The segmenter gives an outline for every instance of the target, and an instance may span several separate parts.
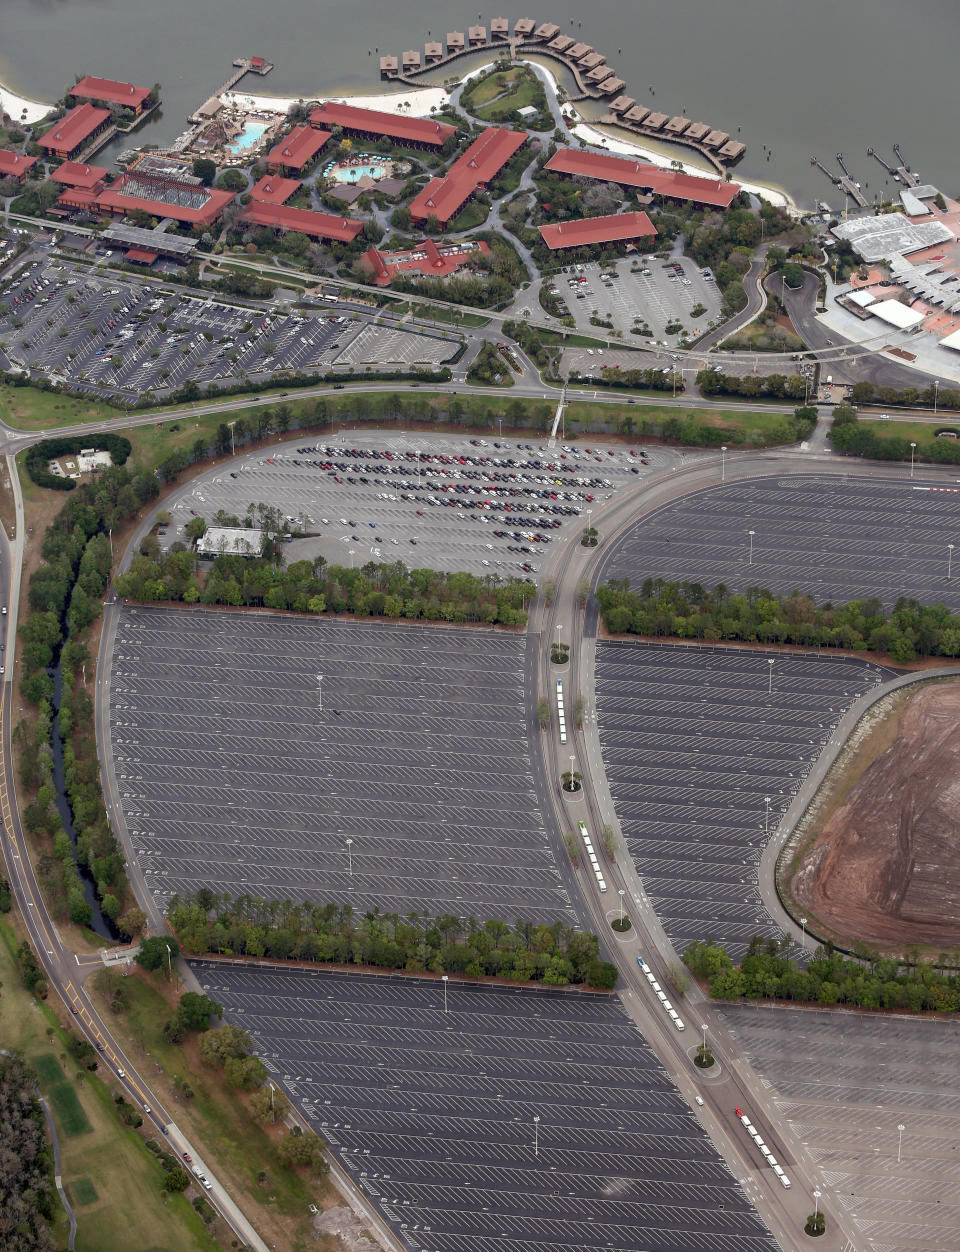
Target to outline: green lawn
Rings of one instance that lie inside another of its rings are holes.
[[[960,434],[960,421],[948,419],[934,422],[899,421],[895,420],[884,421],[862,418],[859,425],[881,439],[890,439],[896,437],[915,442],[919,445],[935,442],[936,432],[944,429],[955,430]]]
[[[37,1074],[40,1091],[49,1102],[60,1141],[63,1184],[82,1208],[78,1213],[77,1252],[193,1252],[217,1252],[217,1246],[185,1196],[166,1197],[160,1190],[161,1169],[146,1148],[140,1133],[123,1125],[116,1114],[111,1089],[96,1075],[83,1071],[83,1083],[76,1081],[77,1065],[65,1050],[66,1036],[50,1004],[38,1001],[23,988],[13,955],[20,941],[7,921],[0,921],[0,1047],[20,1053]],[[59,1202],[55,1199],[55,1246],[66,1247],[67,1221]]]
[[[475,88],[473,92],[469,94],[470,109],[477,109],[488,103],[503,92],[516,85],[523,74],[528,72],[518,66],[509,70],[499,72],[487,78]]]
[[[81,400],[28,386],[17,387],[0,383],[0,420],[17,430],[32,431],[43,430],[85,422],[96,421],[121,415],[121,411],[105,403]]]
[[[537,81],[530,75],[515,85],[513,89],[508,95],[472,110],[476,116],[485,121],[495,122],[505,117],[513,111],[536,103],[540,97]]]
[[[469,230],[481,226],[487,219],[489,211],[488,206],[470,200],[465,206],[461,212],[449,223],[449,229],[457,232]]]
[[[93,1128],[80,1102],[76,1089],[72,1083],[60,1082],[51,1086],[47,1094],[55,1115],[57,1123],[64,1135],[71,1137],[92,1133]]]

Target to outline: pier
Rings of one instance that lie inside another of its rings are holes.
[[[195,124],[210,120],[220,108],[222,95],[233,89],[236,85],[249,71],[263,75],[270,72],[275,67],[261,57],[243,58],[235,58],[232,64],[237,68],[195,112],[188,119]]]
[[[869,202],[863,193],[859,185],[850,175],[844,162],[842,153],[837,153],[837,160],[842,171],[841,175],[835,175],[815,156],[811,157],[810,163],[817,168],[829,178],[831,182],[845,192],[861,208],[869,207]]]

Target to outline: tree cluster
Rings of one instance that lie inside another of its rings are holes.
[[[521,628],[526,622],[525,604],[534,592],[529,583],[515,578],[502,582],[493,574],[482,578],[463,572],[449,573],[427,569],[408,569],[401,561],[350,568],[327,564],[322,557],[295,562],[286,569],[267,560],[227,555],[217,557],[203,582],[195,571],[193,553],[174,552],[155,558],[135,557],[128,572],[116,576],[116,592],[125,598],[148,602],[165,601],[252,606],[311,613],[350,613],[360,616],[496,624]]]
[[[55,475],[48,470],[48,463],[52,460],[67,455],[78,453],[82,448],[91,446],[91,441],[95,448],[109,452],[114,466],[125,465],[131,451],[131,444],[126,438],[107,432],[94,435],[62,436],[46,439],[31,446],[25,454],[25,465],[31,480],[39,486],[62,491],[73,491],[78,484],[76,480]]]
[[[373,910],[357,921],[351,905],[319,905],[262,899],[246,895],[236,898],[202,889],[190,897],[173,896],[166,914],[186,950],[309,962],[364,965],[417,973],[452,973],[472,977],[488,976],[522,982],[541,981],[548,985],[584,984],[606,990],[616,986],[617,967],[600,959],[597,935],[565,927],[560,921],[548,927],[520,920],[512,927],[494,918],[483,923],[446,914],[436,918],[415,913],[404,916]]]
[[[809,382],[800,374],[785,375],[778,373],[766,375],[749,374],[741,376],[731,375],[712,369],[705,369],[698,372],[696,380],[704,396],[731,395],[755,398],[786,399],[804,401],[809,390]]]
[[[496,385],[511,385],[512,381],[510,367],[493,342],[485,342],[467,372],[467,380],[477,384]]]
[[[0,1242],[6,1252],[52,1252],[57,1245],[49,1227],[53,1217],[52,1150],[47,1144],[46,1126],[34,1075],[24,1062],[16,1057],[0,1055],[0,1216]]]
[[[922,606],[914,599],[900,598],[888,616],[878,598],[862,599],[835,606],[828,602],[818,607],[812,597],[796,591],[780,597],[756,585],[734,595],[722,582],[710,590],[695,582],[668,582],[659,578],[646,578],[638,591],[632,589],[629,579],[613,580],[599,587],[596,594],[605,627],[611,634],[632,633],[648,637],[670,637],[715,642],[724,640],[875,651],[903,664],[922,656],[960,656],[960,617],[941,604]]]
[[[682,959],[693,974],[708,983],[712,997],[723,1000],[748,999],[780,999],[826,1006],[844,1004],[866,1009],[883,1009],[915,1012],[932,1011],[956,1013],[960,1008],[960,972],[947,973],[928,962],[916,960],[906,967],[859,944],[855,959],[844,957],[829,944],[819,947],[806,969],[789,956],[790,941],[754,936],[738,968],[723,947],[698,940],[688,946]],[[947,954],[941,954],[940,964],[947,964]]]
[[[913,440],[901,435],[888,436],[862,424],[852,406],[840,405],[834,411],[834,419],[830,434],[832,446],[839,452],[882,460],[909,460],[912,452],[917,461],[929,461],[942,464],[960,464],[960,439],[951,437]],[[956,425],[944,428],[957,432]],[[956,395],[960,402],[960,393]],[[913,450],[910,443],[915,443]]]

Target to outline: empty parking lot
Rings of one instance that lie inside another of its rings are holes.
[[[596,695],[601,749],[617,814],[631,855],[667,933],[680,954],[693,939],[720,942],[738,959],[754,934],[780,935],[757,894],[757,865],[760,852],[843,713],[856,698],[890,673],[860,660],[743,650],[605,642],[598,644]]]
[[[184,610],[124,608],[120,615],[110,674],[110,744],[120,804],[140,868],[158,903],[205,885],[217,891],[283,899],[348,902],[361,914],[371,909],[569,923],[575,919],[546,838],[535,790],[527,728],[524,638],[491,631],[366,624]]]
[[[818,603],[878,597],[889,611],[900,597],[913,597],[924,603],[943,602],[955,610],[960,608],[960,551],[951,565],[948,544],[960,543],[960,493],[953,490],[932,490],[919,471],[912,482],[905,471],[899,477],[876,481],[831,476],[801,475],[732,483],[694,493],[660,509],[638,522],[604,559],[599,580],[628,577],[636,585],[648,576],[698,582],[709,588],[721,582],[734,592],[758,585],[781,595],[795,590],[812,595]]]
[[[291,970],[252,969],[198,961],[192,967],[209,995],[224,1005],[228,1019],[250,1031],[259,1054],[407,1246],[416,1252],[568,1252],[608,1248],[642,1252],[774,1252],[774,1243],[702,1128],[615,997],[448,984],[446,1012],[441,982]]]
[[[958,1140],[960,1136],[960,1097],[956,1094],[955,1061],[960,1034],[957,1021],[841,1011],[729,1006],[720,1014],[743,1050],[774,1088],[776,1107],[802,1144],[827,1213],[846,1211],[875,1252],[955,1248],[960,1224]]]
[[[596,334],[597,330],[590,320],[592,316],[609,323],[630,342],[632,329],[647,326],[652,336],[636,337],[639,345],[649,345],[653,340],[676,343],[676,332],[667,333],[666,326],[678,323],[689,333],[701,333],[720,312],[720,293],[715,281],[690,260],[681,256],[666,263],[647,256],[637,261],[620,260],[613,268],[594,263],[569,267],[569,272],[556,275],[553,282],[559,296],[564,301],[580,331]],[[691,317],[692,310],[698,306],[705,311],[697,317]]]

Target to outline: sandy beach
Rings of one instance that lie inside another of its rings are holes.
[[[48,114],[53,106],[50,104],[31,100],[19,95],[0,84],[0,106],[5,114],[15,121],[30,124],[38,121]]]
[[[253,95],[243,92],[227,92],[222,98],[228,105],[270,113],[284,114],[301,99],[322,102],[330,101],[365,108],[419,117],[428,117],[432,108],[438,109],[450,98],[443,88],[408,89],[400,93],[349,96],[318,93],[301,97],[279,97],[267,95]]]

